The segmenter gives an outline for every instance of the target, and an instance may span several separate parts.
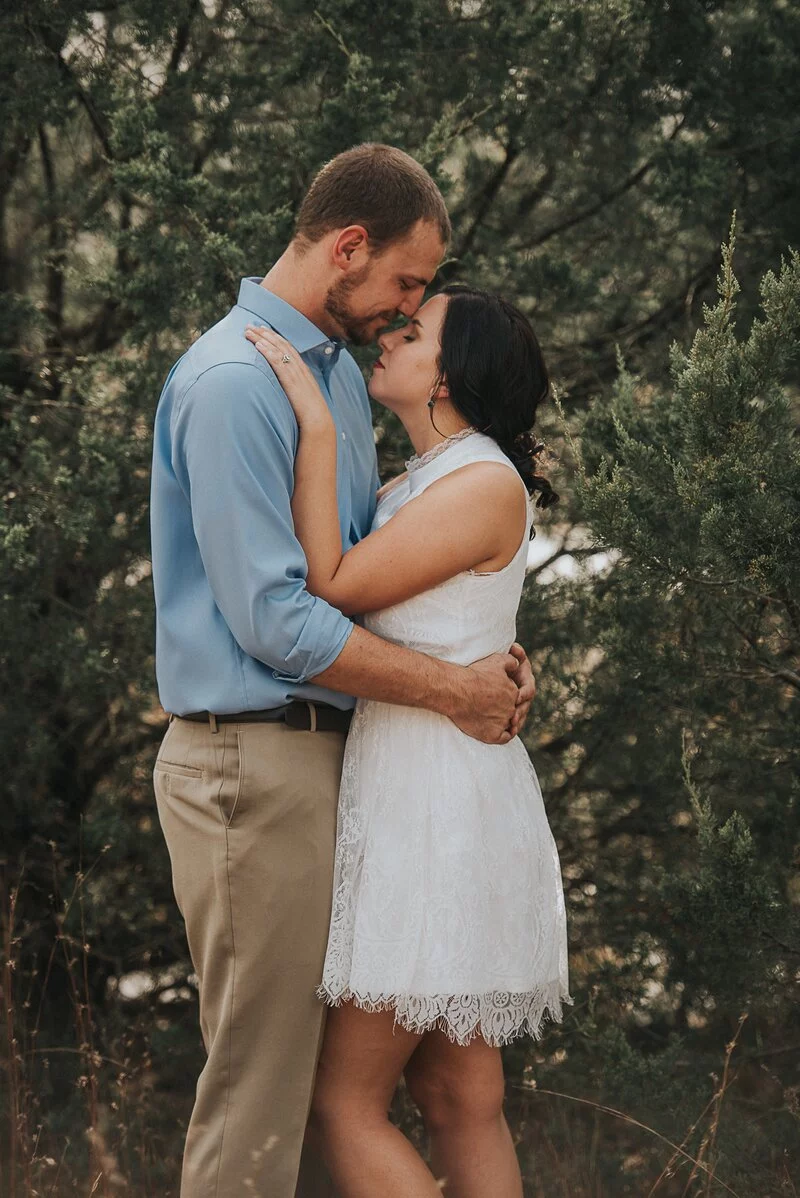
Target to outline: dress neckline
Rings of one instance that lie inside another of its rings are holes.
[[[470,426],[446,438],[421,455],[414,455],[404,463],[409,474],[410,474],[426,465],[437,458],[452,445],[477,432],[476,427]]]

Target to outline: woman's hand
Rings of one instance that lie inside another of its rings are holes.
[[[247,325],[245,335],[270,364],[288,398],[300,427],[333,425],[333,419],[315,378],[297,350],[284,338],[274,330],[261,326]]]
[[[271,366],[291,405],[297,419],[299,434],[294,463],[294,482],[291,503],[295,534],[306,556],[306,589],[311,594],[319,596],[327,581],[333,578],[341,562],[343,550],[337,498],[337,474],[338,436],[335,423],[324,396],[314,376],[295,347],[273,330],[262,326],[247,325],[246,335]]]

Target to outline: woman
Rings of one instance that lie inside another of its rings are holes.
[[[565,916],[558,859],[534,770],[519,739],[492,746],[469,738],[445,718],[423,710],[359,700],[346,747],[340,799],[332,918],[320,997],[330,1005],[311,1119],[341,1198],[433,1198],[443,1191],[450,1198],[520,1198],[521,1174],[502,1109],[504,1089],[500,1045],[525,1032],[537,1036],[544,1016],[558,1019],[568,997]],[[405,473],[382,488],[371,534],[343,556],[336,501],[337,434],[326,401],[312,373],[289,344],[271,329],[251,329],[247,335],[272,365],[295,411],[300,431],[292,506],[296,532],[308,560],[307,589],[349,614],[364,613],[366,627],[387,639],[463,665],[507,648],[515,638],[515,619],[524,577],[534,494],[542,508],[558,500],[548,481],[535,472],[538,447],[529,430],[550,385],[535,334],[523,315],[500,298],[472,288],[450,287],[429,300],[405,328],[384,335],[369,386],[372,397],[400,416],[416,452]],[[432,1172],[387,1115],[401,1073],[420,1109],[431,1139]]]

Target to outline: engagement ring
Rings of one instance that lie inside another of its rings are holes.
[[[281,361],[288,364],[292,361],[291,356],[287,353],[283,353]]]

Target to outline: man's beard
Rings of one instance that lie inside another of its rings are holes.
[[[385,319],[387,326],[395,316],[394,312],[385,313],[379,312],[367,317],[360,316],[352,310],[349,300],[353,291],[364,282],[370,272],[370,265],[366,263],[356,276],[347,276],[341,279],[329,289],[324,302],[324,310],[341,328],[346,339],[355,345],[365,345],[372,342],[374,334],[369,331],[377,318]]]

